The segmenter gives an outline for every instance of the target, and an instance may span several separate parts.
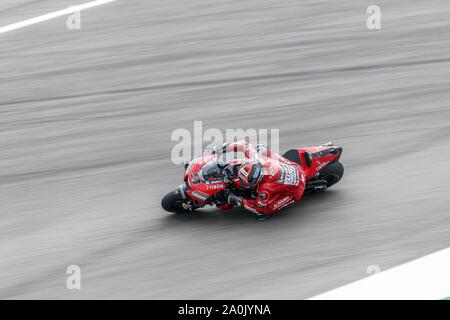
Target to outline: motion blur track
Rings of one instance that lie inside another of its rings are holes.
[[[68,30],[63,17],[0,35],[0,298],[247,298],[307,298],[366,276],[367,267],[375,264],[383,270],[449,246],[450,230],[448,186],[450,147],[450,38],[449,1],[376,1],[382,10],[382,30],[370,31],[366,28],[366,9],[370,1],[298,1],[294,0],[166,1],[121,0],[82,12],[82,30]],[[334,189],[309,197],[270,220],[260,223],[242,209],[224,213],[212,209],[192,216],[173,216],[160,209],[160,198],[180,182],[183,170],[170,162],[171,132],[178,128],[191,129],[195,120],[203,120],[205,128],[280,128],[281,148],[319,144],[330,140],[344,147],[343,161],[347,175]],[[1,27],[84,2],[60,1],[2,0],[0,6]],[[73,263],[82,269],[82,290],[66,290],[66,268]]]

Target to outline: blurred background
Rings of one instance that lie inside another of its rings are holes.
[[[65,16],[0,36],[0,298],[22,298],[253,299],[304,299],[366,276],[367,266],[376,265],[383,270],[449,246],[450,238],[449,200],[450,112],[450,2],[409,0],[395,1],[248,0],[244,1],[121,0],[81,12],[81,30],[67,30]],[[280,150],[332,141],[344,148],[342,160],[347,169],[343,181],[323,194],[309,196],[268,221],[258,223],[252,215],[239,209],[226,212],[210,209],[191,216],[174,216],[160,209],[160,199],[182,181],[183,168],[171,163],[171,133],[178,128],[193,130],[194,120],[203,121],[204,128],[280,128]],[[2,0],[0,6],[0,27],[83,2],[76,0]],[[71,264],[81,266],[82,290],[67,290],[65,269]],[[381,30],[369,31],[366,26],[367,6],[374,4],[381,6]]]

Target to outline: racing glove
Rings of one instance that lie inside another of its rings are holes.
[[[229,194],[227,200],[228,204],[232,205],[233,206],[237,206],[242,207],[243,205],[243,200],[242,198],[237,196],[233,194]]]

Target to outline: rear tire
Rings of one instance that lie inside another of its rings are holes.
[[[162,208],[167,211],[179,214],[184,213],[189,213],[193,211],[186,209],[182,206],[186,201],[182,196],[180,192],[177,191],[179,190],[175,190],[168,193],[162,198],[161,203]]]
[[[328,188],[340,181],[344,174],[344,167],[342,163],[340,162],[335,162],[330,164],[329,164],[320,171],[318,179],[325,180],[327,181],[327,188]]]

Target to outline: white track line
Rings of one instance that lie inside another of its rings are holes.
[[[450,297],[450,248],[448,248],[407,263],[368,277],[364,279],[330,291],[312,298],[314,300],[345,300],[352,299],[361,300],[396,299],[419,300],[438,300]]]
[[[53,19],[63,16],[68,15],[84,10],[98,6],[113,2],[118,0],[97,0],[78,5],[72,6],[66,9],[61,10],[53,12],[33,18],[5,26],[0,28],[0,34],[6,33],[12,31],[23,28]]]

